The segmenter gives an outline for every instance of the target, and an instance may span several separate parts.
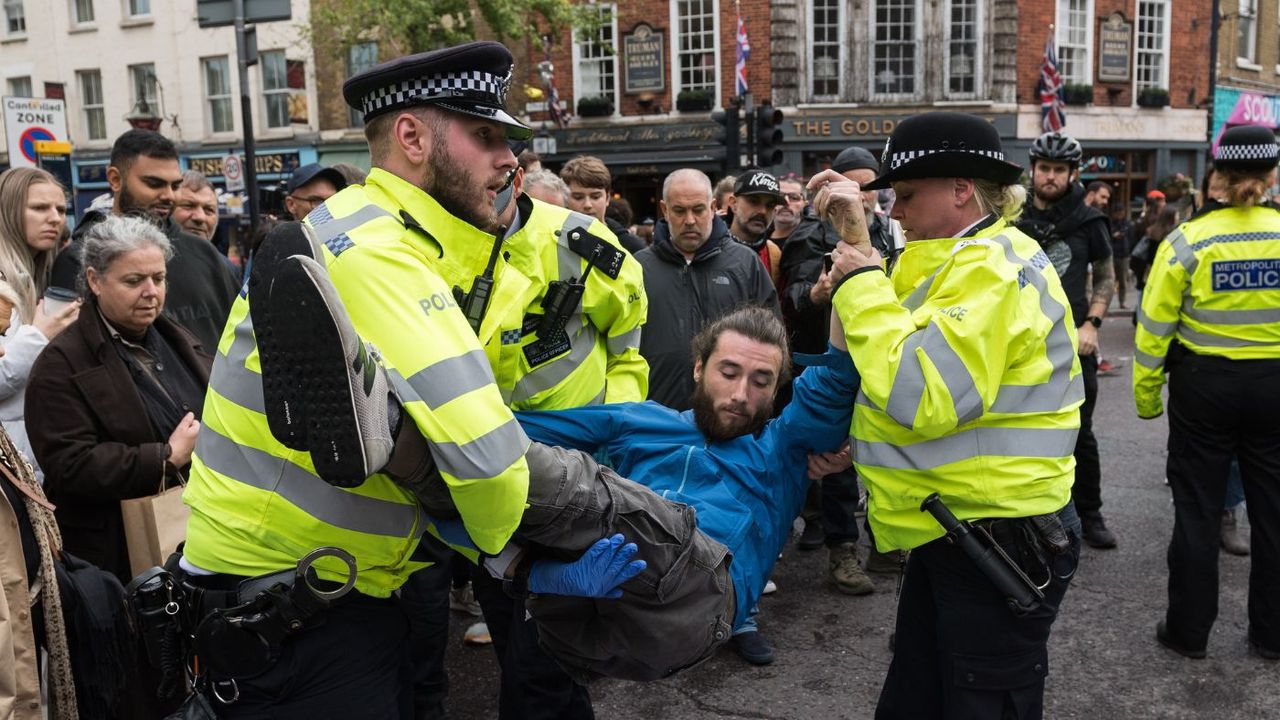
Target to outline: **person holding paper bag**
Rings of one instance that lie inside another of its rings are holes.
[[[172,252],[165,234],[145,219],[113,215],[87,231],[84,243],[82,286],[87,299],[76,323],[50,343],[33,367],[26,407],[28,430],[37,460],[45,471],[48,496],[56,504],[66,548],[128,582],[132,577],[120,505],[121,500],[149,497],[180,482],[186,471],[196,439],[212,358],[192,334],[162,314],[166,293],[166,261]]]

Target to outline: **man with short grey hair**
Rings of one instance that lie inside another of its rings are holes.
[[[218,203],[216,191],[203,173],[195,170],[186,170],[182,176],[182,182],[178,189],[172,216],[175,222],[186,232],[206,240],[212,240],[217,228],[218,216]]]
[[[567,184],[556,174],[548,170],[541,169],[525,174],[523,182],[524,192],[532,198],[561,207],[567,207],[569,191]]]

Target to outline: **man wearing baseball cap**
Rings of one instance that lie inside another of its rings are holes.
[[[347,183],[341,172],[336,169],[323,166],[317,163],[310,163],[294,170],[286,184],[285,206],[291,217],[300,221],[313,209],[338,192],[346,187]]]
[[[780,262],[781,250],[778,245],[768,238],[767,231],[772,223],[775,209],[783,200],[777,179],[771,174],[759,169],[752,168],[743,171],[735,180],[733,197],[728,202],[731,218],[730,233],[739,241],[757,253],[769,274],[774,286],[778,286],[780,275]]]
[[[1005,160],[997,131],[982,117],[934,111],[899,122],[885,147],[880,177],[863,187],[830,170],[810,180],[816,210],[830,220],[844,240],[834,252],[832,305],[862,381],[851,427],[853,462],[868,491],[868,515],[879,550],[910,550],[901,587],[895,651],[879,701],[876,718],[998,717],[1012,706],[1024,717],[1039,717],[1042,705],[1049,631],[1076,564],[1080,539],[1079,521],[1071,504],[1072,459],[1083,392],[1067,300],[1053,267],[1036,242],[1012,226],[1025,197],[1020,167]],[[901,225],[908,243],[890,277],[885,275],[880,254],[868,245],[853,247],[865,220],[860,192],[891,186],[897,197],[891,214]],[[988,546],[996,543],[1012,560],[982,564],[947,539],[940,517],[923,511],[924,503],[935,495]],[[1000,586],[997,578],[1017,577],[1013,565],[1026,577]]]

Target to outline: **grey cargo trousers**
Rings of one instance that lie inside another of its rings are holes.
[[[663,499],[648,488],[620,476],[582,452],[532,443],[526,457],[529,467],[528,506],[513,541],[541,557],[573,561],[601,537],[619,533],[639,547],[638,557],[648,564],[641,574],[623,584],[624,595],[618,599],[597,599],[552,595],[528,595],[526,607],[539,628],[539,644],[579,683],[605,677],[643,681],[660,679],[702,662],[730,638],[735,610],[734,590],[727,570],[732,558],[726,547],[699,530],[692,507]],[[428,511],[437,516],[457,516],[437,474],[431,481],[410,484]]]

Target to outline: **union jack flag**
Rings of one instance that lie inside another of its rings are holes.
[[[1066,126],[1064,89],[1062,79],[1059,73],[1052,30],[1046,44],[1037,91],[1039,95],[1042,108],[1042,128],[1044,132],[1060,131]]]
[[[550,45],[549,38],[544,37],[544,61],[539,64],[539,71],[543,81],[547,88],[547,112],[558,127],[563,128],[567,125],[568,117],[564,109],[561,105],[555,83],[554,72],[554,67],[551,61]]]
[[[735,2],[735,8],[737,15],[736,50],[736,94],[740,96],[745,95],[748,91],[747,71],[746,62],[750,55],[750,47],[747,32],[739,10]]]

